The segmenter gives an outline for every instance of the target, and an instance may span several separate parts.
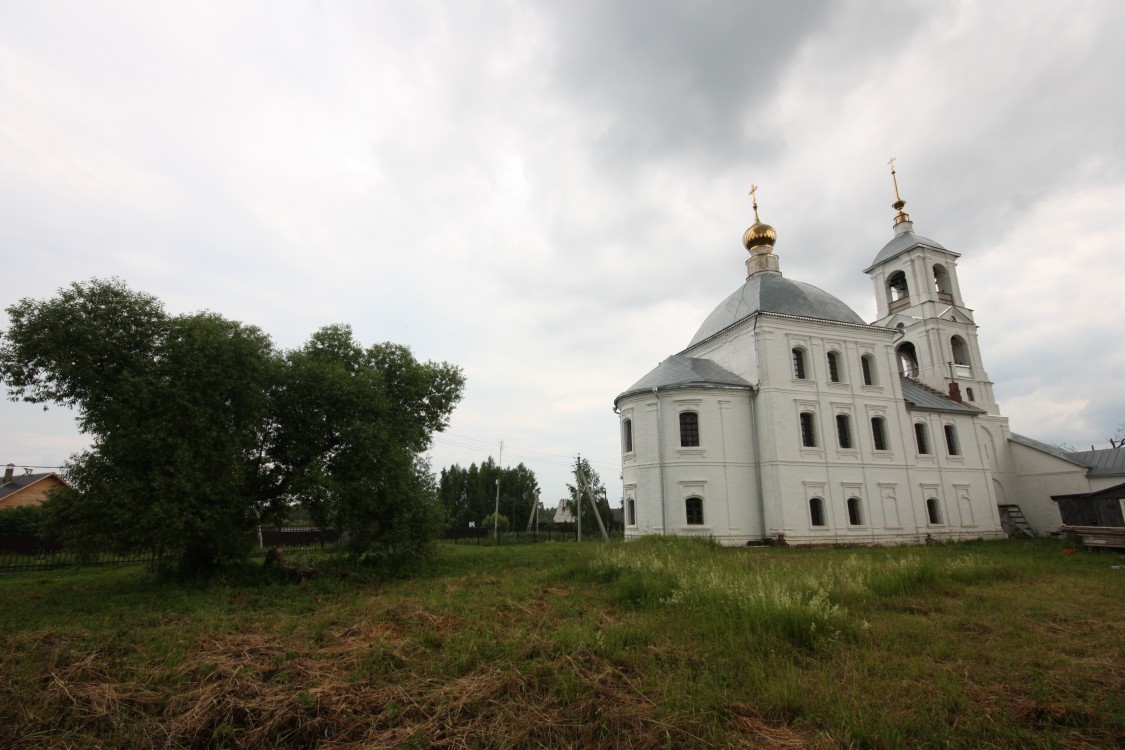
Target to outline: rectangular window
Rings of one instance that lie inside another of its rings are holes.
[[[679,414],[680,428],[680,438],[682,447],[696,447],[700,445],[699,436],[698,414],[694,412],[683,412]]]
[[[952,456],[960,455],[960,448],[957,434],[955,426],[951,425],[945,425],[944,428],[948,454]]]
[[[843,449],[850,449],[853,447],[850,426],[850,418],[846,415],[837,415],[836,419],[839,447]]]
[[[685,504],[686,512],[686,523],[689,525],[703,525],[704,521],[702,499],[698,497],[686,498]]]
[[[847,510],[849,521],[849,525],[854,526],[862,525],[862,517],[859,499],[854,497],[847,499]]]
[[[872,433],[875,451],[883,451],[887,450],[887,445],[885,424],[885,420],[879,416],[871,419]]]
[[[868,385],[869,386],[874,384],[873,371],[873,359],[871,355],[864,355],[861,359],[861,365],[864,385]]]
[[[822,527],[826,525],[824,515],[823,500],[818,497],[812,497],[809,502],[811,525],[815,527]]]
[[[928,455],[930,451],[928,443],[928,437],[926,427],[923,423],[915,423],[914,427],[917,447],[917,450],[920,455]]]
[[[836,352],[829,352],[827,356],[827,360],[830,382],[837,383],[841,382],[839,370],[839,354]]]
[[[936,498],[930,498],[926,500],[926,506],[928,521],[931,525],[938,525],[942,523],[940,509],[938,501]]]
[[[800,414],[800,423],[802,442],[803,447],[816,447],[817,444],[816,439],[814,416],[811,412],[804,412]]]
[[[633,439],[630,419],[625,419],[622,423],[623,453],[631,453],[633,450]]]
[[[795,348],[792,350],[793,362],[793,367],[794,377],[801,380],[806,379],[806,373],[804,351],[799,348]]]

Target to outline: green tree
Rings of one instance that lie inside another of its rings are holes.
[[[343,530],[351,553],[398,565],[426,551],[443,527],[443,515],[432,473],[420,456],[429,447],[432,432],[445,427],[450,413],[462,394],[463,379],[458,368],[444,363],[418,363],[406,347],[386,343],[364,349],[354,339],[348,326],[330,326],[317,331],[306,346],[287,355],[282,385],[276,392],[277,418],[273,426],[269,453],[274,459],[273,469],[285,498],[306,504],[315,522]]]
[[[593,518],[590,506],[590,498],[594,499],[603,524],[608,527],[612,517],[607,498],[606,490],[598,474],[590,465],[586,459],[580,459],[582,478],[583,495],[579,504],[579,492],[578,463],[575,467],[572,474],[576,483],[567,485],[569,496],[564,506],[578,517],[580,511],[584,531],[591,533],[597,533],[597,521]]]
[[[494,527],[494,519],[495,521],[495,528],[501,533],[508,532],[511,528],[510,520],[506,515],[502,514],[497,515],[493,512],[484,517],[481,525],[490,532]]]
[[[513,529],[522,530],[529,516],[539,488],[534,472],[522,463],[515,467],[501,469],[490,457],[478,467],[475,463],[467,469],[455,464],[442,470],[440,480],[439,493],[449,527],[465,527],[471,522],[483,525],[485,517],[494,512],[496,503],[496,479],[500,480],[500,512],[509,516]]]
[[[75,489],[52,498],[50,516],[72,541],[121,549],[154,545],[167,553],[183,573],[205,573],[244,556],[253,538],[249,532],[259,520],[278,522],[293,502],[307,503],[317,518],[348,531],[352,551],[385,560],[409,558],[408,549],[423,550],[442,524],[435,483],[421,457],[433,429],[440,429],[460,397],[463,382],[457,367],[416,362],[405,347],[387,344],[361,349],[345,326],[321,329],[304,348],[283,355],[261,330],[209,313],[169,316],[156,298],[130,290],[117,279],[73,284],[46,302],[26,299],[8,308],[11,326],[0,338],[0,375],[13,398],[74,407],[80,428],[94,438],[91,449],[72,457],[65,472]]]

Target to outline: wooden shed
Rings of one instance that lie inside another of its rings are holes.
[[[1058,505],[1063,525],[1075,526],[1125,527],[1125,483],[1091,493],[1051,496]]]

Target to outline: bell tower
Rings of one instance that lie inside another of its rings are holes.
[[[900,334],[894,341],[897,365],[900,372],[954,399],[977,407],[993,415],[1000,414],[980,352],[976,326],[971,309],[965,306],[958,283],[956,263],[960,255],[929,239],[916,234],[897,185],[897,176],[892,158],[890,163],[895,192],[894,237],[885,245],[865,272],[872,278],[879,317],[874,324],[899,330]]]

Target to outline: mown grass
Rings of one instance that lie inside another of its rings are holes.
[[[440,557],[409,579],[381,580],[364,571],[320,561],[326,573],[298,587],[252,572],[204,587],[159,581],[139,568],[22,575],[0,579],[0,728],[0,747],[463,747],[1084,748],[1125,746],[1125,571],[1116,555],[1063,555],[1061,543],[1047,541],[854,550],[726,549],[691,540],[646,540],[625,545],[557,543],[510,547],[444,546]]]

